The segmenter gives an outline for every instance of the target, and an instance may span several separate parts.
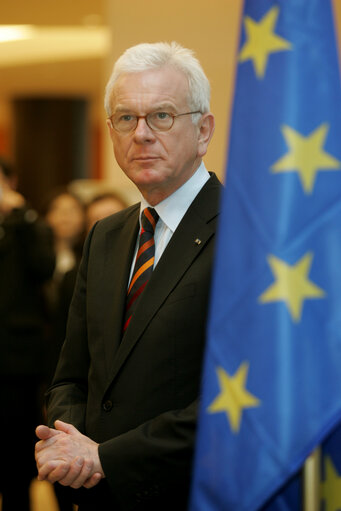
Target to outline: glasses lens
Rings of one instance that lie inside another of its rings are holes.
[[[120,132],[128,132],[132,131],[136,128],[137,122],[137,117],[133,115],[127,114],[121,115],[123,114],[117,114],[112,117],[113,128]]]
[[[172,127],[173,123],[173,119],[172,115],[166,112],[154,112],[147,115],[146,120],[149,127],[154,130],[162,131],[166,131],[170,129]]]

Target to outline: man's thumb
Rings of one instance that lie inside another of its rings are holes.
[[[35,431],[37,436],[40,440],[46,440],[53,436],[57,434],[59,434],[59,432],[45,425],[39,425],[36,429]]]

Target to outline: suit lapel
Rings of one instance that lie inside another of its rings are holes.
[[[136,206],[130,210],[128,215],[124,217],[120,223],[106,233],[104,262],[101,283],[102,287],[100,291],[105,305],[102,310],[103,332],[105,332],[104,346],[107,371],[110,378],[110,376],[115,355],[121,342],[121,331],[122,319],[124,315],[127,285],[138,232],[139,222],[138,224],[139,205]]]
[[[116,375],[124,362],[138,341],[151,320],[180,280],[195,258],[197,258],[215,232],[219,197],[221,186],[217,178],[213,175],[196,197],[174,234],[154,271],[151,279],[143,294],[143,299],[135,311],[128,329],[119,347],[110,370],[110,383]]]

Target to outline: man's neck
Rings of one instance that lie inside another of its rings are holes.
[[[164,200],[171,195],[188,181],[195,173],[198,169],[201,163],[201,160],[193,171],[186,178],[181,181],[176,181],[172,187],[170,183],[168,183],[164,186],[157,184],[153,187],[149,186],[144,188],[145,187],[139,187],[140,192],[144,198],[151,206],[155,206]]]

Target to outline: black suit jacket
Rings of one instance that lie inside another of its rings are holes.
[[[153,273],[123,339],[121,334],[127,286],[138,230],[139,204],[98,223],[91,232],[86,243],[70,312],[66,338],[52,388],[49,393],[48,415],[50,423],[59,418],[71,423],[100,444],[99,452],[106,479],[94,489],[86,492],[86,505],[80,509],[91,509],[91,495],[97,504],[101,501],[104,509],[186,509],[190,477],[196,417],[195,401],[198,397],[204,344],[219,196],[221,185],[213,174],[191,205],[172,237]]]
[[[46,359],[46,355],[44,339],[44,327],[46,323],[42,286],[53,274],[55,259],[52,231],[48,227],[37,215],[35,211],[24,207],[13,211],[7,216],[0,215],[0,379],[13,380],[17,378],[41,377]]]

